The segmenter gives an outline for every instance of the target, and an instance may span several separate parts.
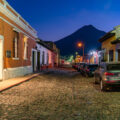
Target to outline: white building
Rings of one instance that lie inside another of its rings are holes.
[[[47,67],[50,67],[48,68],[53,67],[53,60],[52,62],[53,58],[52,60],[53,53],[52,49],[46,44],[42,41],[41,40],[37,40],[37,46],[36,44],[37,51],[36,60],[36,64],[37,68],[36,68],[38,71],[41,70],[42,67],[43,69]]]

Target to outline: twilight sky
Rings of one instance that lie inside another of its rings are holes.
[[[95,26],[97,28],[101,30],[107,31],[112,30],[114,26],[119,25],[120,25],[120,0],[7,0],[10,4],[25,20],[29,22],[32,27],[35,28],[38,32],[39,37],[43,39],[44,40],[50,40],[55,41],[60,39],[72,33],[81,27],[85,25],[91,24]]]

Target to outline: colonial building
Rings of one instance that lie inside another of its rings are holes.
[[[54,61],[52,56],[54,51],[53,50],[53,49],[49,47],[51,46],[49,46],[43,41],[39,39],[37,39],[37,69],[38,71],[48,68],[53,68],[54,67],[53,62]]]
[[[6,79],[15,77],[20,76],[31,73],[35,70],[36,70],[36,54],[37,56],[36,44],[37,32],[30,26],[28,22],[27,22],[22,18],[20,14],[19,14],[10,6],[6,0],[0,0],[0,79]]]
[[[57,48],[55,43],[51,41],[46,41],[48,42],[44,42],[53,50],[52,54],[52,58],[53,62],[52,60],[52,64],[54,67],[58,67],[60,63],[60,50]]]
[[[101,53],[102,61],[107,62],[120,62],[120,26],[115,27],[112,31],[111,31],[104,35],[104,36],[98,41],[102,43],[102,49]]]

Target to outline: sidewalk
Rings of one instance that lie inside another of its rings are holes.
[[[64,71],[71,72],[75,72],[78,71],[72,68],[68,68],[60,67],[58,68],[52,68],[47,70],[50,71]]]
[[[35,74],[31,74],[23,77],[15,78],[10,79],[6,80],[0,82],[0,92],[1,92],[7,89],[22,83],[36,77],[41,73],[37,73]]]

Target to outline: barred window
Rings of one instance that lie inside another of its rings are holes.
[[[113,50],[109,50],[109,61],[112,62],[113,60]]]
[[[14,31],[13,46],[13,56],[14,58],[18,58],[18,46],[19,34],[18,32]]]

